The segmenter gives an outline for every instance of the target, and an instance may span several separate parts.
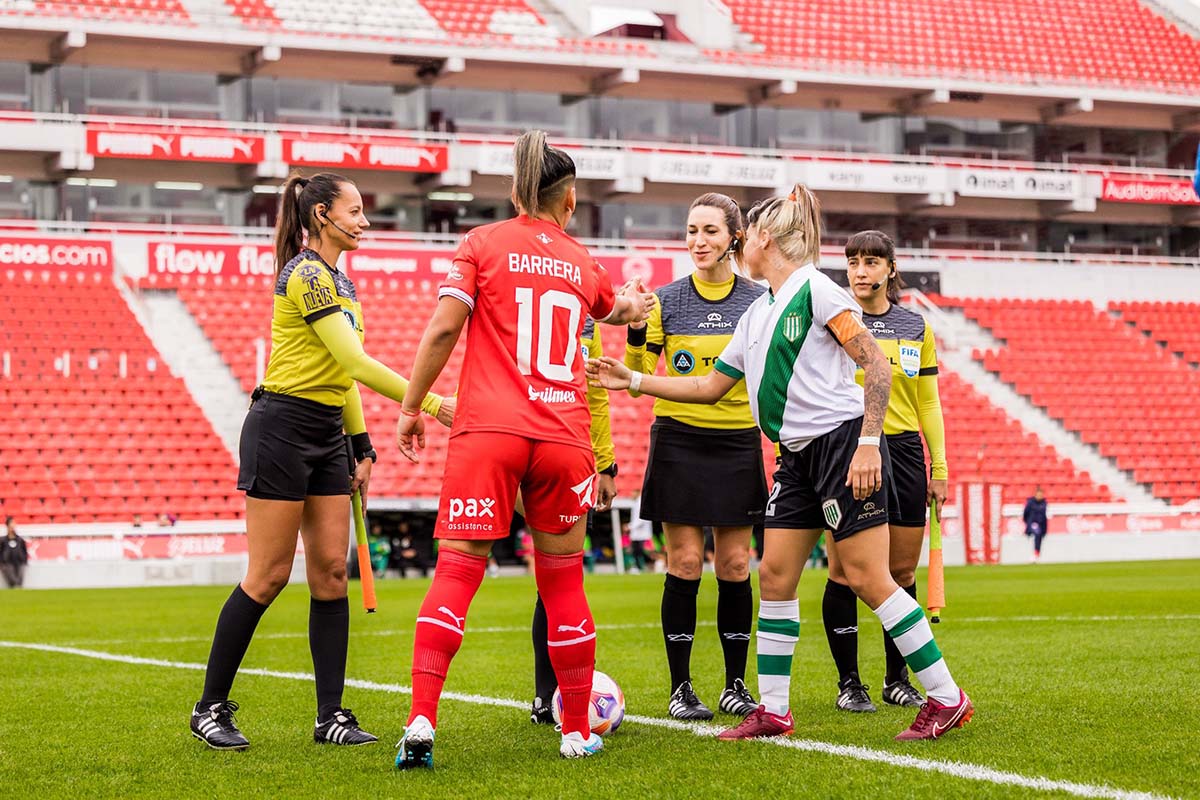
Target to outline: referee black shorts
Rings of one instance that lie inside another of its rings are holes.
[[[642,519],[662,523],[699,526],[736,527],[754,526],[762,522],[766,496],[765,470],[763,465],[762,436],[758,428],[728,430],[693,426],[668,417],[659,417],[651,427],[650,448],[641,497],[640,514]]]
[[[775,483],[767,503],[765,527],[779,529],[828,529],[835,541],[840,541],[856,533],[888,522],[888,502],[891,481],[886,438],[880,441],[883,485],[878,491],[861,500],[855,499],[852,488],[845,485],[861,431],[862,417],[841,423],[836,429],[813,440],[800,452],[792,452],[784,448],[774,477]]]
[[[919,433],[914,431],[895,434],[886,436],[888,452],[890,457],[892,480],[889,498],[889,523],[898,526],[924,528],[926,522],[928,479],[923,445]]]
[[[350,469],[343,431],[342,409],[306,399],[262,391],[255,389],[254,399],[241,431],[238,489],[246,492],[248,496],[261,499],[297,501],[310,496],[350,495]]]

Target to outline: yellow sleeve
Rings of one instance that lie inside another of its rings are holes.
[[[606,469],[615,462],[615,453],[612,441],[608,391],[601,387],[589,385],[587,392],[588,403],[591,415],[590,436],[597,472]],[[600,324],[594,324],[592,339],[584,341],[589,353],[599,355],[603,353]]]
[[[945,429],[938,387],[938,365],[934,333],[926,321],[924,340],[922,346],[920,369],[917,382],[918,414],[921,429],[929,449],[931,464],[931,475],[933,479],[946,480],[948,476],[945,445]]]
[[[346,433],[353,435],[367,432],[365,417],[362,405],[361,396],[357,383],[352,383],[345,396],[345,403],[343,409],[343,426]]]
[[[630,328],[627,332],[627,339],[624,363],[629,369],[647,374],[654,374],[665,342],[661,314],[661,304],[656,304],[647,321],[647,326],[640,331]],[[641,396],[638,392],[629,391],[629,394],[634,397]]]
[[[359,382],[397,402],[402,402],[408,385],[407,380],[365,353],[356,333],[342,318],[341,314],[321,316],[312,323],[313,329],[334,358],[353,380]],[[441,405],[441,397],[430,392],[422,401],[422,410],[435,417]]]

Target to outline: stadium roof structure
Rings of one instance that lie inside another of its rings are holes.
[[[1200,41],[1132,0],[1089,3],[1109,25],[1052,16],[1083,7],[1052,0],[1037,20],[1023,4],[963,0],[964,19],[990,19],[992,28],[973,31],[958,22],[920,16],[944,1],[819,4],[851,12],[893,15],[898,29],[925,53],[910,56],[893,37],[880,59],[863,59],[876,48],[854,43],[861,20],[805,16],[798,9],[817,4],[728,2],[708,5],[732,10],[732,17],[712,23],[732,26],[741,36],[733,47],[720,49],[688,42],[564,35],[523,1],[463,3],[452,0],[388,0],[349,6],[342,19],[303,0],[227,0],[226,12],[192,17],[177,0],[104,0],[86,3],[25,0],[6,7],[0,18],[0,47],[8,60],[205,71],[226,74],[350,80],[376,83],[543,91],[569,98],[600,94],[651,99],[695,98],[726,110],[748,105],[856,110],[866,115],[920,114],[1095,127],[1188,131],[1200,130]],[[767,18],[764,8],[791,7],[796,17]],[[782,24],[787,39],[768,38]],[[1062,48],[1082,51],[1063,62]]]

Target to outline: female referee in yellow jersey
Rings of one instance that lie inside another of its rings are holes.
[[[236,703],[228,699],[231,686],[261,615],[289,581],[299,532],[304,542],[307,579],[311,594],[309,632],[318,706],[314,741],[354,746],[376,741],[342,705],[349,626],[346,574],[352,489],[366,495],[375,453],[365,426],[358,381],[397,402],[402,401],[408,381],[363,352],[364,318],[353,281],[337,267],[342,252],[356,249],[368,224],[359,191],[352,182],[336,174],[320,173],[308,178],[292,176],[285,185],[276,231],[276,263],[271,354],[263,384],[256,389],[241,433],[238,488],[246,492],[246,522],[249,556],[247,573],[219,614],[201,698],[192,711],[190,726],[194,736],[215,749],[244,749],[250,744],[235,724]],[[430,394],[422,409],[449,426],[455,402]],[[351,469],[344,434],[349,435],[356,465]]]
[[[740,380],[716,405],[696,405],[656,399],[648,461],[641,499],[641,518],[663,523],[668,565],[660,611],[671,684],[669,715],[682,720],[710,720],[714,714],[698,697],[691,682],[690,658],[696,627],[697,599],[704,562],[704,526],[714,527],[714,565],[718,587],[717,624],[725,664],[725,688],[718,703],[721,711],[744,718],[758,707],[743,681],[753,619],[753,600],[749,574],[750,545],[753,526],[762,523],[766,497],[761,435],[752,416],[745,382]],[[734,271],[733,263],[744,239],[741,211],[731,197],[710,192],[695,199],[688,213],[686,243],[697,271],[656,290],[659,301],[646,324],[629,326],[625,363],[632,370],[653,374],[659,358],[665,356],[668,376],[701,376],[710,373],[745,311],[766,289]]]
[[[869,230],[852,235],[845,248],[851,293],[863,311],[863,321],[892,365],[893,376],[884,429],[893,474],[889,499],[890,567],[894,581],[916,599],[915,572],[922,549],[928,504],[944,504],[947,488],[944,426],[938,390],[938,365],[933,332],[922,316],[899,306],[901,284],[892,238],[879,231]],[[838,709],[869,713],[876,710],[858,676],[857,599],[850,587],[834,552],[830,552],[830,571],[823,602],[823,617],[829,644],[839,675]],[[887,704],[919,707],[924,699],[910,683],[905,661],[890,636],[884,633],[886,672],[882,696]],[[923,432],[929,451],[932,471],[927,470],[921,438]],[[861,368],[856,380],[863,381]]]

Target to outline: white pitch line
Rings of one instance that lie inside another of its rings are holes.
[[[1150,793],[1007,772],[980,765],[916,757],[864,747],[793,738],[767,738],[753,741],[768,745],[943,774],[962,779],[1050,792],[1058,791],[1081,797],[1105,800],[1173,800],[1167,796]],[[148,658],[61,646],[0,640],[1,647],[70,655],[110,662],[198,671],[206,670],[206,664]],[[626,719],[637,724],[690,732],[701,737],[713,737],[722,729],[718,726],[627,714]],[[443,692],[442,699],[481,705],[527,710],[528,702],[465,693]],[[411,687],[347,678],[346,685],[354,688],[397,694],[411,694]],[[311,673],[287,672],[254,668],[242,668],[240,674],[309,682],[315,678]]]
[[[1031,616],[946,617],[947,628],[957,624],[983,624],[1013,622],[1122,622],[1189,621],[1200,620],[1200,614],[1136,615],[1053,616]],[[199,637],[165,637],[130,639],[96,639],[74,640],[66,643],[71,646],[106,646],[136,644],[166,644],[211,642],[212,636]],[[472,627],[468,629],[472,634],[492,634],[529,633],[529,627],[505,626],[489,627]],[[662,625],[658,622],[597,625],[599,631],[650,629],[659,629]],[[411,635],[413,631],[406,629],[387,629],[383,630],[351,631],[354,636],[389,637]],[[299,639],[308,637],[308,633],[304,631],[257,633],[254,639]],[[802,623],[821,624],[820,618],[802,618]],[[697,626],[712,627],[716,623],[708,621],[698,621]]]

